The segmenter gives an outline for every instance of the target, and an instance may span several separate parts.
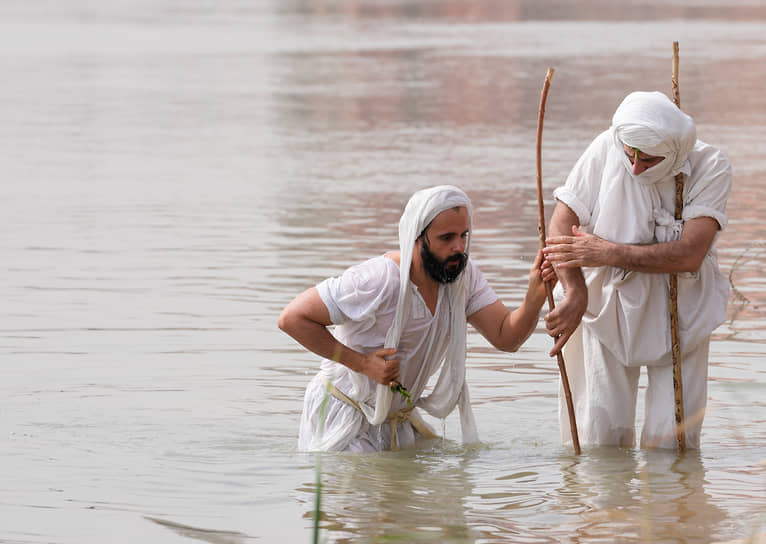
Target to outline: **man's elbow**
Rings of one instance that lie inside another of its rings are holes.
[[[514,353],[518,351],[521,346],[521,343],[513,343],[515,344],[510,344],[495,346],[498,350],[508,353]]]
[[[524,338],[513,337],[515,338],[501,339],[496,341],[492,343],[493,347],[494,347],[500,351],[511,353],[517,352],[526,340],[528,336]]]
[[[279,329],[286,333],[291,335],[295,328],[296,318],[294,312],[291,312],[288,305],[280,314],[277,323]]]
[[[689,256],[681,262],[678,268],[677,273],[695,273],[699,271],[704,261],[706,254],[699,255],[695,254]]]
[[[701,266],[701,262],[700,264],[695,266],[696,265],[691,264],[686,266],[681,267],[676,273],[686,273],[693,274],[699,271],[699,270]]]

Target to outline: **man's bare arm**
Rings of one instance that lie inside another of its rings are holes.
[[[496,348],[503,351],[513,352],[518,350],[535,329],[539,319],[540,309],[546,299],[545,281],[555,281],[555,274],[550,266],[543,267],[542,253],[539,252],[530,270],[528,288],[523,302],[516,310],[510,311],[503,302],[499,300],[469,316],[468,321]]]
[[[556,339],[554,346],[550,353],[551,357],[562,349],[566,342],[579,325],[587,307],[587,290],[584,277],[579,267],[560,267],[556,269],[557,276],[563,287],[565,296],[552,311],[544,317],[549,335]],[[557,238],[566,234],[571,234],[573,227],[579,226],[579,218],[569,207],[561,202],[558,202],[552,215],[548,231],[550,237]],[[547,260],[555,265],[556,263],[549,258],[544,248],[544,252]]]
[[[709,217],[699,217],[685,222],[683,228],[680,240],[646,245],[624,244],[610,242],[592,234],[583,233],[576,229],[567,234],[551,236],[546,240],[547,246],[544,250],[547,258],[556,268],[557,272],[566,269],[583,267],[610,266],[647,273],[669,273],[694,272],[699,269],[712,244],[718,229],[717,221]]]
[[[340,363],[354,371],[362,373],[378,383],[386,384],[399,381],[399,359],[386,360],[385,358],[396,354],[396,348],[380,349],[370,354],[362,354],[340,343],[326,327],[332,324],[329,313],[316,288],[312,287],[299,295],[283,309],[279,317],[278,324],[279,328],[291,336],[306,348],[320,356]]]

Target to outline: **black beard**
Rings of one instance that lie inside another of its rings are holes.
[[[421,237],[422,242],[420,253],[423,265],[426,272],[431,278],[440,283],[446,284],[454,282],[464,270],[467,264],[468,256],[464,253],[457,253],[448,257],[443,261],[439,260],[430,250],[425,237]],[[454,263],[458,264],[453,268],[448,268],[448,264]]]

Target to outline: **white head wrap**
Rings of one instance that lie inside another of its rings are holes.
[[[464,442],[474,442],[478,440],[465,378],[466,331],[465,299],[466,295],[465,272],[446,286],[451,318],[449,335],[450,339],[440,374],[431,394],[418,400],[417,405],[435,417],[444,418],[449,414],[460,400],[461,425]],[[449,185],[442,185],[418,191],[409,199],[399,223],[400,269],[400,288],[395,317],[387,335],[384,347],[397,347],[410,313],[411,302],[410,271],[416,239],[439,213],[457,207],[466,207],[469,214],[469,230],[472,213],[472,204],[467,195],[459,188]],[[370,424],[379,424],[386,420],[391,403],[392,394],[388,385],[377,385],[375,413],[366,415]],[[465,252],[470,251],[467,243]]]
[[[673,104],[669,98],[660,92],[633,92],[626,97],[617,109],[613,117],[612,126],[616,145],[622,155],[624,165],[636,181],[645,184],[653,184],[679,172],[690,173],[690,168],[687,156],[696,143],[696,128],[692,119]],[[635,177],[632,173],[632,166],[624,152],[623,143],[649,155],[666,157],[664,160]]]

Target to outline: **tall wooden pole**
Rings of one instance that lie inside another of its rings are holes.
[[[536,144],[537,195],[538,201],[538,230],[541,249],[545,247],[546,232],[545,227],[545,217],[542,191],[541,154],[543,122],[548,91],[554,72],[554,68],[548,68],[541,95],[538,117]],[[559,369],[569,415],[570,429],[574,450],[577,455],[581,453],[573,403],[568,377],[562,353],[558,351],[557,356]],[[549,312],[555,308],[551,283],[545,283]]]
[[[677,443],[679,453],[686,452],[686,447],[684,417],[683,394],[680,341],[678,313],[678,279],[676,273],[671,273],[669,280],[669,302],[674,391],[675,397],[675,414]],[[673,100],[677,108],[681,108],[678,79],[679,59],[679,48],[677,40],[673,45],[672,72],[672,88]],[[680,171],[675,177],[675,220],[681,220],[683,204],[683,175]]]

